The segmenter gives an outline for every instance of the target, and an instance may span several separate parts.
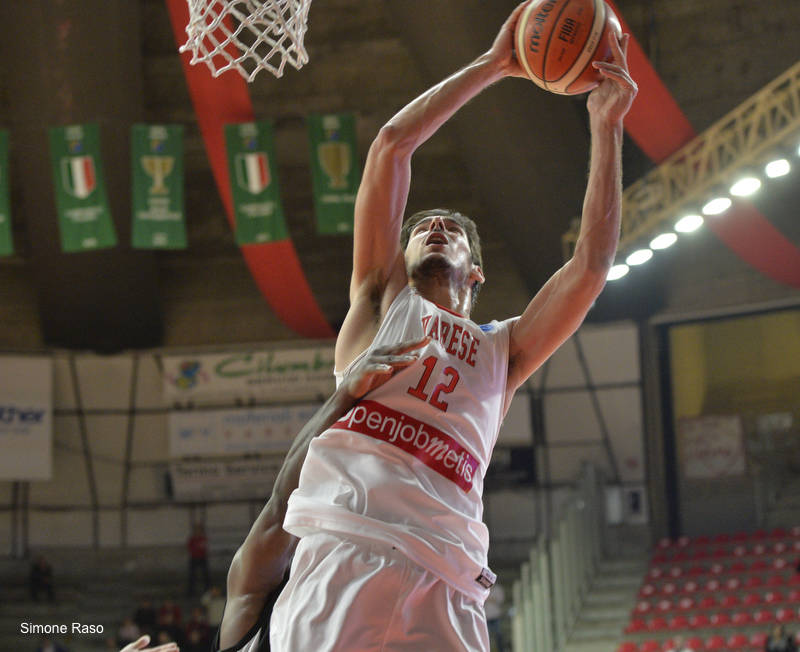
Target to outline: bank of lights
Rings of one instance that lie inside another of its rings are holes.
[[[650,243],[649,248],[644,248],[633,252],[625,259],[625,263],[612,266],[607,277],[608,281],[617,280],[627,275],[631,267],[643,264],[652,259],[655,251],[666,249],[674,244],[678,239],[678,234],[689,234],[698,230],[704,223],[704,216],[711,217],[723,215],[731,207],[733,202],[730,197],[723,195],[711,198],[701,209],[701,214],[687,214],[680,218],[674,225],[674,232],[666,232],[655,237]],[[754,174],[747,173],[738,178],[729,188],[729,194],[734,197],[750,197],[759,191],[763,184],[760,178]],[[787,158],[777,158],[768,162],[764,167],[764,175],[768,178],[773,179],[783,177],[791,172],[792,164]],[[800,158],[800,144],[795,151],[796,155]]]

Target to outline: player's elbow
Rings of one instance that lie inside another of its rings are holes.
[[[613,252],[607,253],[596,251],[581,251],[577,249],[569,264],[572,269],[572,274],[582,292],[589,295],[592,301],[601,293],[606,283],[607,277],[614,258]]]
[[[390,121],[381,128],[372,144],[372,148],[377,154],[386,155],[399,158],[406,157],[410,157],[414,150],[416,145],[416,137],[409,129],[399,126]]]

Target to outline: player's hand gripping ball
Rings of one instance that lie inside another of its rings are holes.
[[[531,80],[544,89],[557,94],[576,95],[590,91],[602,81],[600,73],[591,65],[593,61],[612,61],[612,55],[609,43],[609,32],[613,32],[619,40],[622,35],[619,20],[604,0],[530,0],[522,12],[515,27],[514,42],[517,59]]]

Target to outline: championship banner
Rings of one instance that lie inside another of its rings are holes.
[[[317,410],[320,404],[308,404],[281,407],[247,408],[224,410],[202,410],[172,411],[169,415],[169,450],[171,458],[282,453],[287,451],[296,435]]]
[[[335,383],[333,375],[334,363],[334,346],[319,346],[299,349],[254,350],[212,354],[166,356],[162,358],[163,370],[163,388],[165,401],[172,404],[192,403],[219,404],[226,401],[252,399],[273,403],[288,400],[323,400],[334,390]]]
[[[355,200],[360,178],[356,135],[355,118],[354,114],[327,114],[325,115],[309,115],[308,120],[308,129],[311,153],[311,164],[314,200],[318,234],[352,233]]]
[[[132,211],[132,247],[142,249],[185,249],[187,245],[186,229],[184,218],[183,125],[138,125],[131,127]]]
[[[0,356],[0,480],[50,480],[52,475],[52,359],[15,356]]]
[[[13,239],[10,218],[10,189],[8,179],[9,177],[8,172],[9,168],[8,161],[8,132],[4,130],[0,130],[0,256],[8,256],[13,254]]]
[[[101,160],[99,130],[95,124],[51,128],[49,133],[52,166],[59,220],[62,248],[65,253],[112,247],[116,245],[117,241],[108,203]]]
[[[279,241],[289,239],[279,194],[272,128],[268,121],[225,125],[225,132],[230,182],[232,191],[236,226],[235,236],[237,244],[242,245]]]
[[[250,499],[266,500],[269,496],[283,460],[274,457],[270,459],[250,459],[231,461],[174,461],[170,463],[170,477],[173,499],[180,502],[185,501],[191,502],[219,500]]]

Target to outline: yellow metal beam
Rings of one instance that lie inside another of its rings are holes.
[[[619,251],[623,252],[647,238],[654,236],[664,223],[674,221],[681,211],[708,199],[710,192],[717,184],[730,181],[733,174],[741,168],[758,163],[770,151],[787,143],[790,138],[800,134],[800,60],[785,72],[691,141],[650,172],[624,190],[623,197],[621,233]],[[575,219],[561,240],[565,259],[571,257],[578,234],[579,220]]]

